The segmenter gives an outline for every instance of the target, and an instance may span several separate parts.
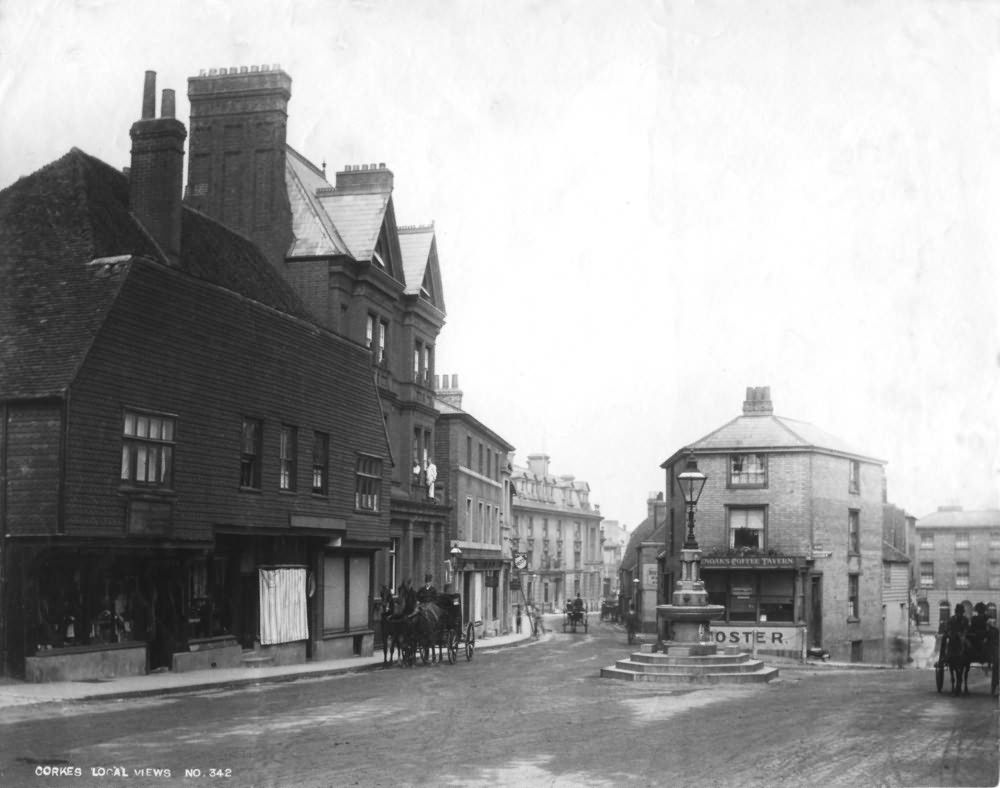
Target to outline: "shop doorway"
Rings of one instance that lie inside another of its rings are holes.
[[[811,645],[818,647],[822,647],[823,638],[822,627],[822,576],[812,576],[810,579],[810,619],[808,623],[808,627],[811,634]]]

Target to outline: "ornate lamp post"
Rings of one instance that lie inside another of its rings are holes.
[[[708,477],[699,471],[693,453],[688,456],[685,471],[677,476],[677,482],[685,502],[687,510],[687,535],[683,547],[686,550],[690,549],[697,550],[698,546],[694,535],[695,513],[700,496]]]

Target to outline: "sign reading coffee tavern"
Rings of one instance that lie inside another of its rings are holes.
[[[771,569],[794,568],[798,565],[798,559],[794,556],[783,556],[779,555],[767,556],[756,556],[752,555],[744,556],[735,555],[731,556],[703,556],[700,561],[701,568],[734,568]]]

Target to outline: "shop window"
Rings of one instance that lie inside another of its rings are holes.
[[[382,477],[382,463],[381,459],[367,455],[361,455],[357,458],[356,471],[355,507],[360,510],[371,511],[378,511]]]
[[[730,467],[729,483],[730,487],[767,487],[766,455],[758,453],[752,454],[740,454],[730,455],[729,461]]]
[[[168,489],[172,486],[175,419],[169,416],[126,411],[124,415],[121,475],[122,481],[132,485]]]
[[[759,550],[764,548],[764,530],[765,520],[763,508],[752,508],[730,507],[728,511],[729,517],[730,541],[730,547],[736,549],[746,548]]]
[[[240,482],[241,487],[247,489],[261,489],[261,463],[262,423],[259,419],[244,418],[242,425],[242,444]]]
[[[286,568],[259,568],[260,610],[260,644],[267,645],[291,642],[308,639],[308,630],[306,606],[306,569],[302,567]]]

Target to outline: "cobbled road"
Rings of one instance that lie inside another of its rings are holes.
[[[549,633],[539,641],[492,651],[482,640],[472,662],[404,668],[397,667],[340,676],[154,698],[31,706],[6,710],[0,718],[0,786],[47,788],[51,786],[232,786],[261,788],[295,786],[662,786],[785,786],[994,786],[998,784],[998,706],[982,673],[974,669],[968,698],[936,692],[933,670],[853,669],[780,663],[780,678],[768,685],[681,687],[600,679],[599,669],[630,653],[622,627],[592,619],[588,634]]]

